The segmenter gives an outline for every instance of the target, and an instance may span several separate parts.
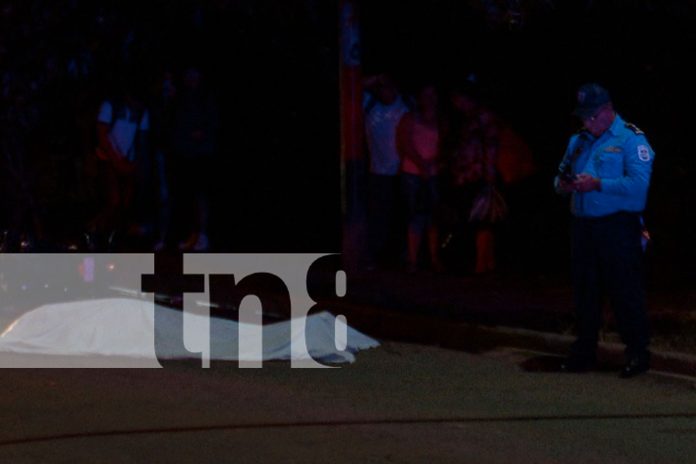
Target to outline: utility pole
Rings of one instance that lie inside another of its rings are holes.
[[[356,269],[362,264],[367,254],[366,185],[366,172],[363,133],[361,56],[360,49],[360,29],[355,0],[339,0],[340,30],[340,58],[339,69],[341,134],[340,139],[341,161],[341,201],[343,225],[342,247],[344,263],[347,269]]]

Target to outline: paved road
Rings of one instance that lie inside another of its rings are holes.
[[[545,372],[546,360],[532,353],[502,348],[481,355],[409,344],[387,343],[380,348],[359,354],[356,364],[339,369],[312,370],[290,369],[286,363],[267,363],[263,369],[239,369],[228,363],[204,371],[185,361],[165,370],[135,369],[64,369],[58,370],[4,369],[0,400],[0,463],[265,463],[269,462],[298,463],[587,463],[693,463],[696,459],[696,389],[692,380],[649,375],[627,381],[618,379],[612,371],[577,376]],[[531,373],[520,366],[538,366]]]

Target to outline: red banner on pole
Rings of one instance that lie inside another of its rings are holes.
[[[341,158],[341,179],[343,223],[343,253],[345,265],[350,268],[359,267],[366,254],[366,211],[364,196],[366,187],[364,157],[362,98],[362,82],[360,52],[360,30],[355,2],[351,0],[340,0],[340,61],[339,65],[341,134],[340,138]]]

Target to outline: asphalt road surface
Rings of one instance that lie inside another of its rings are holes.
[[[533,353],[503,348],[479,354],[408,344],[386,343],[381,348],[359,353],[355,364],[337,369],[290,369],[288,363],[272,362],[259,369],[238,369],[234,363],[219,364],[206,371],[187,361],[165,369],[3,369],[0,393],[0,462],[5,463],[330,463],[696,463],[696,380],[650,374],[628,380],[619,379],[613,370],[580,375],[551,372],[552,359]]]

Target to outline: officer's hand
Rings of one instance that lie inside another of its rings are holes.
[[[600,188],[601,183],[600,180],[587,173],[580,173],[577,177],[574,183],[575,191],[580,192],[588,192],[601,189]]]
[[[575,187],[574,182],[568,182],[561,179],[559,179],[557,188],[558,192],[563,193],[570,193],[575,191]]]

